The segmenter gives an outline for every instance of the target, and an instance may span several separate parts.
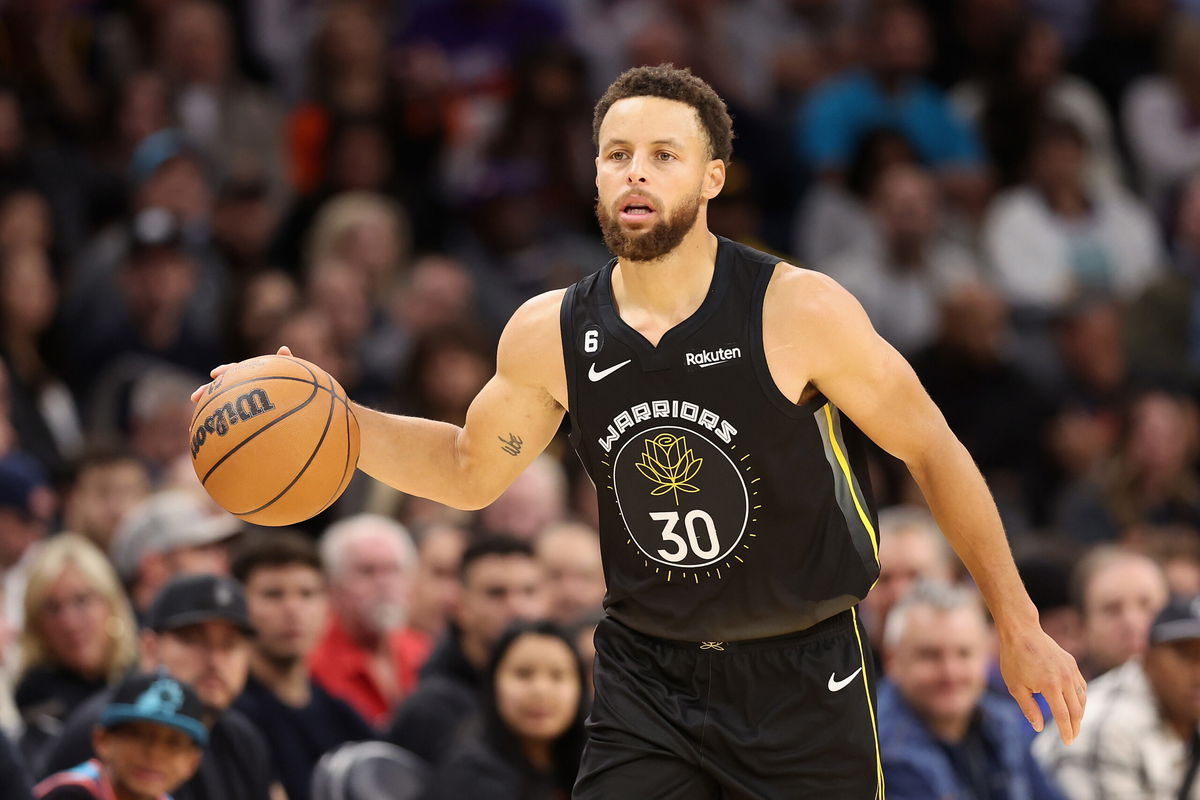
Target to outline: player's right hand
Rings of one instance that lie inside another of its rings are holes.
[[[210,377],[215,380],[219,378],[225,372],[235,364],[221,364],[210,371]],[[202,385],[193,391],[190,398],[193,403],[197,402],[205,391],[211,384],[211,382]],[[280,347],[277,351],[276,355],[288,356],[292,355],[290,348],[285,345]]]

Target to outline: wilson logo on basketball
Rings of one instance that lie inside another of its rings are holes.
[[[214,433],[219,436],[225,436],[232,426],[275,409],[275,405],[270,400],[265,389],[255,388],[218,408],[213,414],[205,418],[203,424],[197,427],[191,445],[193,460],[197,457],[209,434]]]

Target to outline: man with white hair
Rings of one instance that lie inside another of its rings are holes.
[[[1011,699],[987,692],[987,672],[995,645],[977,592],[969,587],[925,581],[916,584],[891,612],[884,633],[884,660],[888,681],[880,686],[878,711],[880,747],[889,800],[911,800],[985,798],[992,800],[1062,800],[1062,794],[1048,779],[1031,756],[1027,724]],[[829,690],[838,689],[831,675]]]
[[[386,721],[394,707],[414,689],[419,669],[430,652],[429,636],[406,626],[413,575],[416,567],[416,551],[411,536],[401,524],[385,516],[361,513],[330,526],[320,540],[320,551],[329,583],[330,613],[328,627],[309,660],[313,676],[327,691],[347,701],[371,724],[377,726]]]

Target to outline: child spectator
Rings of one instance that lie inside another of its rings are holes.
[[[35,787],[33,796],[39,800],[169,800],[169,794],[193,775],[198,768],[208,732],[201,720],[203,710],[200,700],[191,689],[163,672],[130,676],[118,687],[93,732],[93,744],[97,756],[74,768],[50,776]]]

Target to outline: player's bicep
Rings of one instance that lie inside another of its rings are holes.
[[[558,328],[558,311],[562,292],[552,292],[532,299],[522,306],[507,325],[498,345],[496,373],[480,392],[469,407],[463,431],[458,438],[459,460],[469,468],[463,472],[480,477],[479,494],[494,500],[548,444],[560,426],[565,410],[553,392],[565,395],[565,371]]]
[[[460,456],[502,484],[500,491],[547,446],[559,428],[565,410],[542,387],[521,383],[499,371],[483,388],[469,407],[463,432],[459,439]]]

